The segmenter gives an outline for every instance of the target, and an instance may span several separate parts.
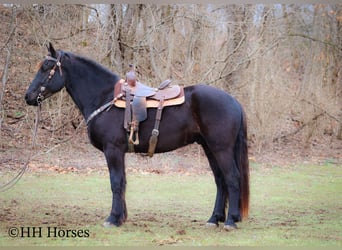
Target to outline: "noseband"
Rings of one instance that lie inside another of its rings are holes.
[[[57,66],[59,69],[60,76],[62,76],[62,66],[60,61],[61,57],[61,53],[60,52],[57,58],[57,59],[49,55],[48,55],[44,58],[47,60],[56,62],[52,69],[50,70],[49,75],[45,78],[43,82],[45,82],[46,80],[47,84],[48,84],[50,80],[51,80],[54,75],[56,71]],[[44,99],[44,95],[42,93],[45,91],[46,87],[41,85],[40,92],[37,97],[37,101],[38,105],[40,105]]]

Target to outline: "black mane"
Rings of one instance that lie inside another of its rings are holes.
[[[100,64],[93,60],[73,53],[60,51],[63,55],[62,64],[63,70],[67,71],[68,75],[68,80],[65,84],[66,89],[82,112],[87,117],[90,113],[98,108],[105,103],[113,99],[114,84],[120,80],[119,76]],[[83,106],[84,100],[80,101],[80,96],[87,96],[86,101],[87,105]],[[77,87],[78,91],[74,91]]]
[[[83,64],[83,65],[87,65],[88,67],[92,69],[92,71],[96,71],[98,73],[104,73],[118,78],[120,77],[111,71],[106,67],[105,67],[99,63],[91,59],[90,58],[75,54],[71,52],[63,52],[63,51],[61,52],[65,54],[64,55],[70,58],[71,62],[77,62],[77,61]]]

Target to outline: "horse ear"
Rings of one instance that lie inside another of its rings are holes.
[[[47,45],[48,52],[49,56],[56,58],[56,52],[51,42],[49,42],[49,45]]]

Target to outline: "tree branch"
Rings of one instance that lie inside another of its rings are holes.
[[[304,123],[298,128],[294,131],[281,136],[277,137],[273,139],[273,142],[277,142],[278,140],[282,140],[286,138],[287,137],[288,137],[292,136],[296,134],[302,130],[307,126],[311,124],[316,121],[317,121],[317,119],[325,114],[324,110],[323,112],[320,113],[316,115],[312,118],[306,123]]]
[[[326,110],[324,109],[320,106],[313,103],[312,102],[305,99],[300,100],[315,107],[316,108],[321,110],[323,114],[326,114],[327,116],[341,124],[342,124],[342,121],[338,118],[331,114]]]
[[[336,44],[334,44],[330,42],[325,40],[321,40],[317,38],[312,37],[304,34],[294,33],[289,33],[288,36],[291,37],[300,37],[311,40],[315,42],[317,42],[325,44],[330,46],[334,48],[334,49],[340,51],[338,52],[342,52],[342,47]]]

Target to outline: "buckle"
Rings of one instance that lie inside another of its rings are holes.
[[[152,135],[158,136],[159,134],[159,130],[155,129],[152,130]]]

